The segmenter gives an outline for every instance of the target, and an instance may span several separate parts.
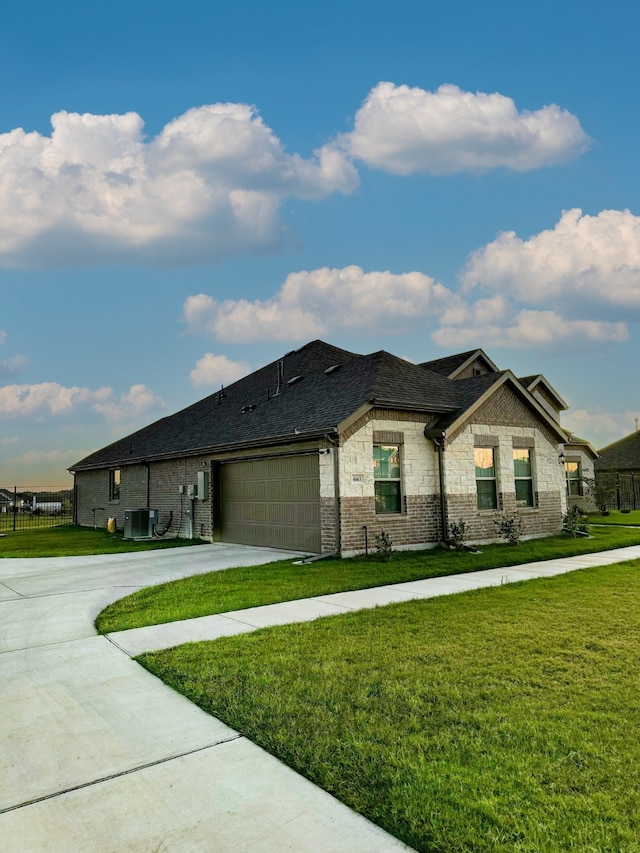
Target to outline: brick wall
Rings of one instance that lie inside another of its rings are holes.
[[[94,526],[94,507],[95,509],[95,526],[106,529],[108,518],[114,517],[119,529],[123,530],[125,509],[147,507],[146,487],[147,481],[147,471],[144,465],[121,466],[120,498],[116,501],[109,501],[109,469],[96,471],[78,472],[76,476],[77,494],[77,513],[78,523],[82,526]]]
[[[440,509],[439,498],[435,495],[407,495],[404,500],[405,510],[402,514],[381,515],[376,513],[373,496],[363,497],[345,497],[340,500],[341,516],[341,541],[343,556],[365,551],[365,525],[369,552],[375,552],[375,536],[383,531],[389,535],[395,548],[417,547],[436,544],[439,539]]]

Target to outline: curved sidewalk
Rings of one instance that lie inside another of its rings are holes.
[[[460,574],[331,594],[246,609],[159,625],[116,632],[107,635],[111,642],[132,657],[148,651],[155,651],[186,643],[212,639],[253,631],[259,628],[313,620],[317,618],[404,601],[453,594],[467,590],[556,575],[581,569],[640,558],[640,545],[595,553]]]
[[[197,708],[130,659],[134,654],[187,642],[249,631],[265,626],[298,622],[404,600],[436,596],[640,558],[640,546],[518,566],[334,594],[100,636],[95,633],[92,620],[106,604],[144,585],[236,565],[252,565],[294,556],[290,553],[222,544],[98,557],[0,560],[0,840],[3,853],[145,853],[149,851],[237,853],[387,853],[410,849],[306,780],[230,728]]]

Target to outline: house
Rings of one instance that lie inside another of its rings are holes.
[[[569,506],[574,505],[585,511],[592,511],[596,509],[593,498],[594,464],[599,454],[588,441],[577,436],[565,428],[567,438],[564,443],[564,465],[566,481],[567,498]],[[538,374],[519,378],[520,382],[536,399],[559,425],[561,413],[568,408],[567,404],[543,375]]]
[[[601,449],[595,464],[595,474],[598,481],[604,485],[611,485],[611,494],[608,503],[609,508],[626,509],[635,509],[640,508],[640,432],[637,428],[636,421],[636,430],[629,435]]]
[[[283,548],[321,554],[363,552],[382,529],[390,535],[395,548],[419,548],[447,540],[450,521],[465,520],[470,541],[495,539],[495,511],[520,514],[525,537],[558,532],[568,502],[563,452],[569,437],[559,422],[560,400],[541,379],[529,386],[508,370],[502,371],[479,349],[416,365],[384,351],[362,356],[316,340],[179,412],[158,421],[82,459],[71,468],[77,489],[77,523],[104,526],[111,515],[122,528],[127,510],[153,508],[150,527],[166,534]]]

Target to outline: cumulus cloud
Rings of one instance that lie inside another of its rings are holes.
[[[375,330],[380,333],[394,333],[418,329],[456,303],[457,297],[431,277],[418,272],[395,274],[388,271],[365,272],[358,266],[353,265],[340,269],[324,268],[290,274],[276,295],[269,299],[249,301],[245,299],[217,301],[208,295],[200,294],[188,297],[184,304],[184,318],[192,331],[211,333],[222,341],[247,342],[264,340],[299,341],[339,331],[359,332]]]
[[[13,374],[18,373],[25,369],[30,364],[30,360],[25,356],[17,354],[7,359],[0,359],[0,373],[9,374]]]
[[[629,311],[637,312],[640,308],[640,218],[627,210],[604,210],[595,216],[583,215],[581,210],[573,209],[563,213],[555,227],[523,240],[511,231],[500,234],[497,239],[472,254],[462,273],[462,281],[467,292],[474,288],[481,290],[506,293],[528,304],[546,304],[571,307],[574,312],[586,312],[605,308],[610,317],[626,318]]]
[[[244,361],[234,362],[224,355],[217,355],[209,352],[196,362],[194,369],[190,373],[191,383],[196,387],[210,387],[230,384],[247,375],[251,372],[251,366]]]
[[[25,385],[13,384],[0,386],[0,417],[11,418],[63,416],[83,408],[102,414],[107,420],[126,422],[153,408],[162,408],[166,406],[160,398],[143,385],[133,385],[127,393],[117,396],[111,387],[104,387],[93,390],[85,387],[73,386],[64,386],[54,382],[46,382],[37,384]]]
[[[395,174],[407,175],[419,172],[442,174],[464,171],[482,171],[499,167],[521,172],[561,163],[571,159],[588,147],[589,139],[575,116],[553,104],[534,111],[518,110],[513,100],[499,93],[466,92],[454,85],[443,85],[434,92],[382,81],[370,92],[356,115],[353,131],[340,137],[341,146],[353,157]]]
[[[105,402],[96,402],[93,407],[98,412],[104,415],[109,422],[116,423],[126,423],[137,419],[147,411],[159,408],[167,408],[166,403],[156,394],[143,384],[133,384],[128,392]]]
[[[284,197],[321,198],[335,191],[350,192],[358,183],[357,171],[338,147],[329,143],[308,159],[286,152],[278,138],[251,106],[233,103],[220,103],[191,109],[166,125],[156,138],[145,140],[141,116],[133,112],[122,115],[97,115],[60,112],[53,115],[51,136],[17,129],[0,135],[0,260],[9,265],[121,260],[161,263],[212,261],[240,251],[260,251],[277,245],[284,235],[278,211]]]
[[[459,312],[459,319],[463,320],[463,325],[443,325],[432,333],[432,340],[441,346],[463,348],[476,346],[486,348],[516,348],[521,349],[544,348],[545,352],[586,352],[605,348],[628,339],[628,330],[625,323],[567,319],[552,310],[514,310],[501,301],[489,300],[480,300],[477,313],[474,305],[466,306],[465,310]],[[493,318],[487,312],[492,304],[497,304],[500,310]]]

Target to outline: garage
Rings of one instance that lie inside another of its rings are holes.
[[[220,468],[221,520],[220,535],[223,541],[316,553],[321,551],[319,464],[317,452],[312,454],[255,459],[224,463]]]

